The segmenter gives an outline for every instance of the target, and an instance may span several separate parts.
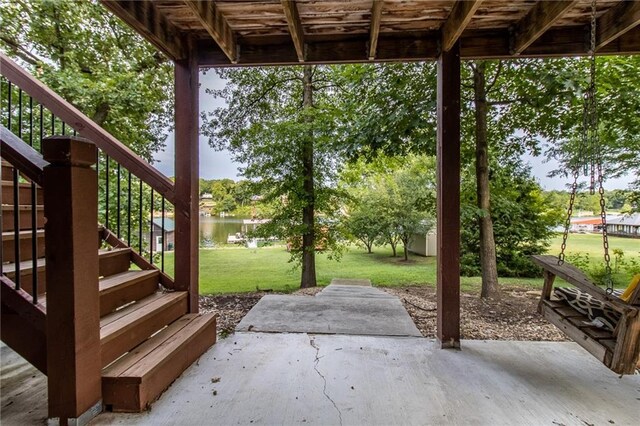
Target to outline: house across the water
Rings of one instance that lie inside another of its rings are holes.
[[[609,220],[607,224],[607,231],[609,235],[634,238],[640,238],[640,213],[634,213],[620,216]]]

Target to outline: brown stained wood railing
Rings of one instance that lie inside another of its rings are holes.
[[[68,102],[61,97],[15,63],[4,54],[0,53],[0,70],[2,75],[52,112],[75,130],[82,136],[90,140],[107,155],[127,169],[167,199],[170,203],[175,204],[174,185],[172,181],[152,167],[127,147]]]
[[[49,163],[34,149],[28,145],[2,125],[0,125],[0,137],[2,158],[9,162],[19,170],[22,174],[41,187],[43,186],[43,170]]]

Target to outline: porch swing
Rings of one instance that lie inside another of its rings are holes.
[[[589,85],[584,96],[583,115],[583,127],[579,153],[573,164],[573,183],[560,253],[558,257],[548,255],[532,256],[532,260],[544,269],[544,284],[538,310],[541,315],[617,374],[634,374],[640,367],[640,275],[636,275],[625,291],[615,291],[612,280],[607,230],[602,168],[602,154],[598,136],[598,123],[596,99],[596,1],[592,0],[591,11],[590,46],[590,66]],[[589,279],[584,272],[565,261],[565,252],[578,185],[578,179],[582,168],[585,176],[590,176],[592,195],[597,190],[600,196],[601,220],[605,266],[605,290]],[[552,287],[557,276],[576,288]]]

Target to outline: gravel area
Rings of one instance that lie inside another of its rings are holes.
[[[461,297],[461,333],[463,339],[482,340],[499,340],[562,341],[568,340],[565,335],[541,317],[536,310],[540,292],[525,288],[507,287],[503,289],[501,299],[480,299],[478,294],[462,292]],[[200,301],[201,312],[218,312],[218,331],[221,337],[231,334],[235,327],[246,314],[264,295],[274,293],[260,292],[201,296]],[[399,297],[419,330],[426,337],[435,337],[436,317],[436,304],[435,289],[423,286],[409,286],[394,288],[381,288],[387,292]],[[298,290],[292,295],[312,296],[323,289],[322,287]]]

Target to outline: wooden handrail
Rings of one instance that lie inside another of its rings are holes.
[[[39,153],[3,126],[0,125],[1,156],[28,178],[41,187],[43,186],[43,168],[49,164]]]
[[[24,91],[75,130],[82,136],[92,141],[95,145],[137,177],[141,179],[157,192],[164,196],[170,203],[175,204],[174,185],[172,181],[152,167],[129,148],[118,140],[72,105],[19,66],[5,55],[0,53],[0,73]]]

